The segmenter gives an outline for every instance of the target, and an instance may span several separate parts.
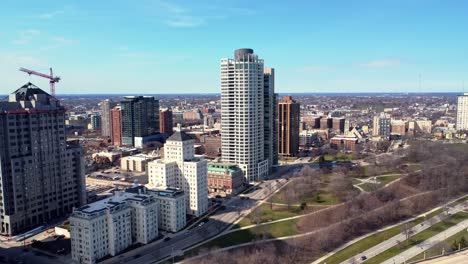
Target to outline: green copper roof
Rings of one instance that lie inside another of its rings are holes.
[[[240,168],[235,165],[230,164],[214,163],[209,163],[208,166],[208,171],[214,172],[218,172],[223,173],[227,170],[228,170],[230,174],[235,173],[240,171]]]

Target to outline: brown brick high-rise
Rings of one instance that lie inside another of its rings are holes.
[[[299,135],[300,113],[300,104],[293,100],[291,96],[285,96],[283,102],[278,103],[278,151],[279,155],[285,157],[296,156],[298,152],[299,148]]]
[[[113,144],[117,146],[121,146],[122,144],[122,116],[120,107],[116,107],[111,110],[111,139]]]
[[[165,134],[169,134],[170,136],[173,132],[173,118],[172,111],[171,109],[167,109],[167,110],[159,112],[160,132],[160,133]]]

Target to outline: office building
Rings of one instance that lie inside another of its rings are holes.
[[[160,133],[165,134],[171,135],[173,132],[173,118],[172,111],[169,107],[168,109],[160,111],[159,114],[159,118],[160,126],[159,124],[160,129]]]
[[[141,193],[137,194],[119,191],[113,196],[81,207],[74,210],[70,218],[70,231],[71,239],[72,259],[79,263],[94,264],[100,259],[108,255],[115,256],[133,244],[138,243],[146,244],[155,239],[158,235],[158,205],[157,201],[153,196]]]
[[[252,49],[237,49],[235,53],[235,59],[221,59],[221,125],[222,147],[222,161],[237,164],[244,172],[246,179],[250,182],[258,181],[269,174],[271,166],[275,163],[274,128],[276,114],[274,87],[274,69],[264,69],[264,61],[254,54]]]
[[[203,159],[194,157],[194,139],[182,131],[179,124],[178,130],[174,132],[172,136],[167,139],[164,148],[164,160],[156,160],[148,163],[148,188],[160,188],[175,187],[183,190],[187,198],[187,213],[197,217],[202,215],[207,212],[208,206],[207,168],[207,161]]]
[[[357,150],[358,138],[353,136],[346,136],[340,135],[334,137],[330,139],[330,147],[340,151],[355,151]]]
[[[327,129],[331,129],[333,126],[333,119],[331,118],[326,117],[322,117],[320,120],[320,129],[324,130]]]
[[[84,167],[84,161],[82,155],[82,149],[78,146],[67,145],[65,129],[65,110],[58,100],[32,84],[28,83],[14,92],[4,101],[0,101],[0,182],[1,186],[0,197],[0,222],[2,235],[14,235],[66,215],[72,211],[73,207],[78,207],[86,202]]]
[[[120,160],[121,166],[121,170],[131,172],[129,171],[136,172],[145,172],[147,167],[148,162],[149,162],[159,157],[157,156],[150,155],[144,154],[138,154],[130,156],[124,157],[123,156]]]
[[[345,119],[343,118],[333,118],[332,121],[332,128],[333,132],[340,134],[343,134],[345,131]]]
[[[276,143],[278,138],[277,131],[278,120],[277,113],[277,100],[275,92],[275,72],[273,68],[265,68],[264,71],[264,100],[263,98],[264,106],[263,116],[264,120],[263,124],[264,126],[264,159],[268,161],[268,173],[271,173],[271,169],[273,165],[277,165],[278,161],[278,148]]]
[[[299,134],[300,112],[300,104],[293,100],[291,96],[285,96],[282,103],[281,101],[278,105],[278,144],[278,152],[280,156],[287,157],[296,157],[299,150]]]
[[[101,109],[101,135],[105,137],[111,137],[111,133],[112,129],[111,128],[111,111],[116,105],[116,103],[111,100],[107,99],[108,100],[100,101],[99,105]]]
[[[135,137],[141,137],[141,138],[153,135],[159,132],[159,101],[152,96],[126,96],[122,102],[121,100],[122,126],[122,141],[123,145],[135,146]]]
[[[378,116],[375,116],[373,120],[373,136],[376,136],[389,137],[391,133],[391,115],[383,112]]]
[[[468,130],[468,93],[464,93],[463,95],[459,95],[457,98],[457,110],[456,129],[459,131],[464,130]]]
[[[405,136],[406,134],[406,122],[402,120],[392,120],[391,123],[391,133],[392,135],[396,135]]]
[[[315,147],[318,145],[319,141],[319,137],[317,132],[312,132],[303,130],[299,135],[299,146],[302,148],[306,149],[311,147]]]
[[[99,115],[94,114],[92,115],[91,116],[91,129],[94,130],[100,130],[101,128],[101,116]]]
[[[226,195],[234,195],[238,193],[244,189],[246,185],[245,179],[242,171],[237,165],[228,163],[218,162],[212,162],[208,164],[208,187],[210,192],[214,193],[218,193]]]
[[[122,114],[120,106],[117,106],[111,110],[111,140],[113,145],[120,146],[122,145]]]

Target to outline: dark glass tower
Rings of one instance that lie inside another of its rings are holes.
[[[126,96],[121,103],[122,123],[122,144],[134,146],[135,144],[135,137],[144,137],[155,134],[159,132],[159,101],[151,96]]]

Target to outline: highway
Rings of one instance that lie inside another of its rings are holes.
[[[412,258],[434,246],[440,242],[456,234],[461,231],[466,229],[468,226],[468,220],[464,220],[466,221],[461,222],[456,225],[451,227],[444,231],[439,233],[436,235],[426,240],[418,245],[412,247],[398,255],[382,263],[384,264],[395,264],[406,263],[406,261]],[[458,262],[461,263],[467,263],[465,262]]]
[[[343,264],[361,262],[361,257],[364,256],[368,259],[374,257],[398,244],[398,243],[406,240],[406,235],[403,233],[401,233],[388,239],[383,242],[378,244],[373,247],[366,250],[340,263]],[[427,229],[431,226],[441,221],[441,213],[440,215],[435,216],[431,219],[427,220],[422,223],[411,228],[411,236],[412,236]],[[450,208],[447,212],[451,214],[455,214],[461,210],[461,205],[454,208]]]

